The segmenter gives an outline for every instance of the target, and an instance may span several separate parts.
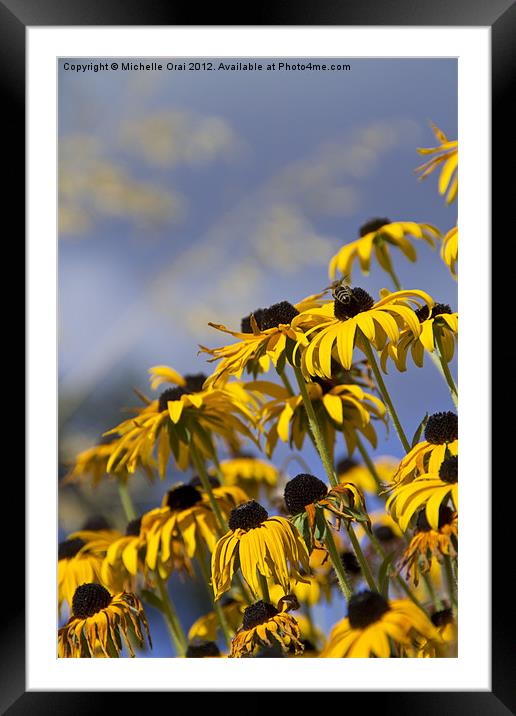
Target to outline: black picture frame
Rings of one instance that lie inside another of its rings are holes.
[[[487,26],[491,28],[492,48],[492,159],[493,180],[492,203],[492,235],[502,242],[513,223],[507,213],[514,204],[514,182],[502,176],[502,170],[515,167],[514,114],[510,109],[515,83],[516,3],[512,0],[384,0],[321,0],[311,2],[290,0],[246,4],[239,9],[217,3],[210,6],[187,5],[157,0],[0,0],[0,77],[3,100],[4,140],[11,157],[4,166],[6,214],[14,218],[10,241],[12,249],[23,248],[25,180],[25,35],[27,26],[136,25],[294,25]],[[513,505],[500,493],[507,489],[508,481],[500,488],[503,473],[493,480],[492,637],[492,690],[460,692],[347,692],[342,708],[379,708],[382,712],[426,716],[464,713],[468,716],[505,716],[516,711],[516,641],[514,628],[516,611],[512,594],[507,593],[509,525],[513,523]],[[119,693],[27,692],[25,684],[25,608],[18,585],[24,584],[24,533],[18,520],[17,530],[9,532],[13,544],[2,541],[8,555],[3,582],[4,607],[1,611],[2,627],[0,634],[0,712],[16,716],[23,714],[90,714],[102,711],[102,703],[117,707]],[[4,480],[4,500],[9,484],[9,504],[17,505],[15,519],[23,513],[24,485],[20,475],[10,473]],[[504,281],[502,266],[492,289],[492,305],[510,309],[510,300],[502,302],[501,289],[511,281]],[[496,446],[506,451],[511,427],[500,424],[492,438],[492,454],[497,455]],[[513,364],[512,353],[500,342],[498,358],[505,358],[503,365]],[[478,565],[479,579],[491,579],[487,565]],[[12,345],[18,323],[13,323],[12,332],[4,345]],[[489,287],[478,287],[483,300],[489,297]],[[141,693],[132,693],[132,707],[140,703]],[[15,388],[12,404],[20,402],[19,387]],[[498,335],[495,311],[493,317],[493,336]],[[23,293],[19,291],[19,303],[24,304]]]

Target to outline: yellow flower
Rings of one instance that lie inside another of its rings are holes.
[[[403,656],[407,649],[413,647],[417,639],[424,638],[432,642],[442,642],[439,633],[422,610],[409,600],[398,600],[388,601],[377,592],[365,591],[352,596],[349,602],[348,616],[333,627],[326,646],[321,653],[321,658],[368,658],[374,656],[380,658],[388,658],[392,656]],[[395,651],[393,655],[390,642],[392,642]]]
[[[113,435],[103,438],[99,444],[85,450],[77,455],[74,465],[63,480],[63,484],[90,479],[95,488],[105,476],[115,477],[125,483],[129,476],[129,471],[121,466],[115,474],[116,466],[112,466],[108,471],[108,464],[113,454],[118,448],[117,436]],[[146,465],[137,460],[136,467],[145,473],[149,481],[153,481],[155,464],[152,459]],[[130,454],[134,446],[133,442],[128,442],[119,457]]]
[[[419,658],[433,658],[437,657],[444,658],[453,658],[457,657],[457,624],[452,609],[446,608],[431,614],[431,620],[440,635],[442,640],[442,644],[436,644],[436,643],[425,639],[418,647],[416,656]]]
[[[225,486],[234,486],[243,488],[249,497],[257,498],[260,488],[264,488],[267,495],[277,485],[278,477],[278,469],[268,461],[249,455],[242,453],[238,453],[234,457],[220,462],[220,467],[224,480]]]
[[[362,226],[359,231],[360,238],[344,245],[330,261],[329,268],[329,273],[331,280],[335,278],[338,272],[350,278],[354,261],[358,260],[363,273],[367,275],[370,269],[371,259],[373,252],[381,268],[390,273],[392,272],[392,264],[389,247],[397,247],[410,261],[415,262],[417,257],[415,249],[408,237],[412,237],[423,240],[431,246],[435,248],[435,240],[439,240],[440,234],[437,228],[429,224],[406,221],[392,222],[386,217],[372,219]]]
[[[447,455],[458,455],[458,418],[455,413],[449,411],[432,414],[427,421],[424,434],[425,440],[417,443],[401,461],[391,481],[394,487],[412,480],[419,474],[421,475],[427,473],[438,474],[442,463]]]
[[[192,625],[188,633],[188,641],[198,640],[203,641],[216,641],[217,637],[217,633],[220,627],[217,615],[215,611],[211,611],[206,614],[198,618]],[[220,604],[230,631],[236,632],[242,620],[242,616],[245,608],[245,603],[232,598],[224,598]]]
[[[327,444],[333,452],[337,429],[344,435],[349,453],[356,448],[356,433],[359,432],[375,447],[378,442],[372,420],[385,418],[386,410],[382,402],[375,396],[352,384],[339,385],[336,380],[324,380],[317,377],[314,382],[309,382],[306,387],[312,403],[321,406],[320,419],[320,426],[325,436]],[[274,383],[266,381],[256,381],[246,384],[246,388],[254,394],[267,395],[273,398],[262,405],[260,409],[260,429],[266,433],[265,451],[268,456],[275,450],[278,438],[301,450],[304,440],[310,429],[302,398],[299,394],[293,395],[285,388]]]
[[[235,448],[239,443],[239,434],[254,441],[253,435],[242,419],[253,421],[253,416],[247,404],[250,397],[238,383],[223,385],[216,389],[202,387],[207,377],[201,374],[181,376],[167,366],[157,366],[150,369],[152,389],[156,388],[163,383],[176,383],[176,387],[169,388],[162,392],[157,400],[151,401],[134,417],[124,421],[106,434],[116,433],[121,436],[107,464],[108,471],[126,470],[130,473],[134,472],[139,462],[143,464],[151,464],[153,450],[157,446],[159,476],[163,479],[171,452],[180,470],[185,470],[192,462],[191,451],[193,445],[203,457],[210,458],[213,453],[212,434],[225,441],[228,446]],[[125,448],[131,444],[131,451]]]
[[[300,628],[295,618],[286,613],[290,608],[297,608],[296,599],[293,606],[291,599],[285,598],[278,604],[279,610],[269,603],[261,600],[251,605],[245,609],[243,617],[242,628],[238,630],[232,641],[230,654],[230,658],[239,658],[243,656],[251,656],[261,647],[269,647],[277,643],[285,653],[293,649],[295,653],[302,653],[303,647],[300,638]]]
[[[102,563],[110,545],[121,536],[119,532],[107,529],[95,530],[89,529],[78,531],[70,534],[67,539],[59,543],[58,550],[58,605],[60,610],[64,601],[71,606],[74,593],[79,585],[88,582],[98,582],[107,586],[102,577]]]
[[[357,287],[352,289],[349,300],[345,303],[337,299],[322,306],[302,313],[294,319],[292,326],[296,331],[304,330],[304,334],[299,335],[293,354],[294,361],[298,350],[302,349],[301,369],[306,376],[316,376],[322,378],[331,378],[333,369],[333,359],[339,363],[345,370],[349,370],[352,364],[355,345],[364,351],[364,337],[379,350],[383,349],[388,338],[392,343],[398,343],[401,331],[408,327],[416,338],[421,334],[421,325],[411,305],[413,303],[419,308],[419,301],[432,307],[434,302],[429,295],[419,290],[406,290],[389,293],[375,303],[372,297],[362,289]]]
[[[416,168],[415,171],[420,173],[419,179],[423,180],[441,165],[442,165],[438,183],[439,194],[443,195],[447,193],[446,200],[448,204],[452,203],[456,197],[458,186],[458,141],[454,140],[450,141],[444,133],[435,124],[431,123],[436,138],[439,143],[437,147],[429,148],[418,148],[418,152],[423,155],[435,155],[428,161]]]
[[[340,460],[336,464],[336,471],[340,482],[349,482],[354,484],[363,491],[373,494],[378,493],[378,486],[370,471],[365,465],[358,463],[349,456]],[[374,465],[377,473],[382,483],[390,484],[398,466],[399,460],[393,457],[387,456],[380,456],[374,460]]]
[[[298,313],[321,305],[324,292],[307,297],[294,305],[286,301],[279,302],[266,309],[258,309],[242,319],[240,332],[230,330],[221,324],[209,323],[209,325],[238,339],[237,343],[212,350],[200,345],[201,351],[213,356],[208,362],[220,360],[220,364],[208,379],[207,385],[214,385],[232,375],[240,377],[244,369],[255,376],[259,373],[268,371],[272,360],[274,367],[285,359],[289,340],[296,340],[296,334],[289,324]]]
[[[458,246],[458,227],[456,226],[447,232],[443,240],[443,243],[441,247],[441,257],[450,270],[452,275],[456,280],[457,276]]]
[[[122,636],[130,655],[135,657],[130,635],[135,637],[139,646],[144,647],[145,643],[144,632],[151,647],[152,646],[146,618],[140,601],[135,594],[124,592],[113,595],[98,583],[86,583],[79,586],[74,593],[72,603],[72,615],[66,624],[58,630],[58,656],[62,658],[108,657],[119,657],[122,649]]]
[[[309,570],[307,549],[296,528],[285,518],[276,516],[269,518],[267,511],[258,503],[252,500],[233,509],[229,519],[230,530],[217,542],[212,554],[212,581],[216,601],[231,587],[231,583],[238,559],[242,574],[255,596],[259,596],[261,589],[259,574],[282,586],[285,592],[290,592],[291,581],[304,581],[299,566],[307,572]]]
[[[438,473],[425,474],[417,477],[411,482],[407,484],[400,484],[395,487],[387,502],[387,506],[393,517],[399,523],[401,530],[406,531],[413,516],[420,508],[425,507],[426,516],[430,525],[434,530],[438,530],[440,518],[440,508],[451,498],[456,510],[458,506],[458,456],[452,455],[443,460]]]
[[[207,494],[188,484],[180,484],[175,486],[164,495],[161,508],[153,509],[142,517],[142,530],[146,535],[147,547],[145,565],[152,571],[158,569],[163,577],[168,575],[172,569],[184,568],[189,569],[189,561],[195,556],[199,539],[212,552],[217,540],[218,525]],[[235,504],[215,494],[222,514],[227,517]]]
[[[415,312],[421,324],[421,334],[416,337],[410,330],[406,330],[401,333],[396,344],[390,342],[382,349],[381,360],[382,369],[387,373],[387,359],[391,358],[399,371],[406,371],[406,362],[409,348],[415,364],[419,367],[423,367],[425,350],[432,353],[437,349],[447,364],[453,359],[458,331],[458,314],[453,312],[448,305],[437,303],[430,310],[426,305]]]
[[[144,553],[146,549],[146,532],[141,530],[142,516],[131,521],[127,524],[125,534],[111,543],[107,551],[101,567],[102,582],[114,591],[134,591],[135,585],[135,577],[139,571],[145,571]]]
[[[427,519],[425,510],[421,510],[417,518],[416,531],[401,559],[400,571],[406,568],[407,579],[412,581],[416,587],[419,582],[419,575],[429,573],[434,559],[440,563],[445,555],[455,558],[457,554],[458,525],[457,514],[444,505],[439,510],[438,529],[432,529]]]

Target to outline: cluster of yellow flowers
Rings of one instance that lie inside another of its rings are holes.
[[[150,369],[150,387],[157,397],[141,396],[142,403],[129,418],[105,433],[106,441],[79,454],[65,481],[90,480],[94,486],[108,477],[117,481],[128,524],[123,532],[111,528],[104,520],[91,520],[59,545],[58,578],[59,610],[69,617],[58,631],[58,654],[62,657],[116,657],[152,643],[142,603],[149,603],[164,615],[177,657],[451,657],[457,651],[458,416],[453,409],[425,416],[409,442],[384,379],[389,365],[404,372],[409,355],[419,368],[428,354],[440,371],[456,410],[458,390],[450,369],[458,334],[458,314],[420,289],[402,289],[393,268],[393,249],[416,261],[414,239],[441,246],[441,257],[456,279],[457,229],[444,236],[431,224],[377,218],[362,226],[359,239],[343,246],[329,263],[331,286],[296,303],[282,301],[244,316],[239,332],[217,324],[209,324],[235,339],[226,346],[200,349],[215,366],[212,374],[182,374],[163,364]],[[199,617],[186,631],[176,610],[168,579],[174,571],[194,580],[198,569],[213,601],[213,610]],[[423,178],[440,166],[439,190],[452,203],[457,193],[458,146],[434,126],[438,147],[418,150],[433,157],[418,170]],[[169,486],[160,505],[140,515],[135,511],[129,489],[135,472],[165,480],[171,464],[184,475],[184,480]],[[322,463],[319,477],[304,471],[291,478],[271,461],[279,440],[300,451],[306,440],[312,441]],[[367,274],[373,257],[394,282],[395,291],[382,290],[377,298],[350,282],[354,261]],[[405,453],[402,459],[370,457],[368,450],[377,448],[377,430],[389,422],[393,424]],[[342,617],[326,635],[317,625],[311,607],[332,602],[343,607]],[[372,495],[383,508],[369,513],[366,498]],[[347,457],[337,460],[339,444],[346,448]],[[263,379],[273,368],[278,380]]]

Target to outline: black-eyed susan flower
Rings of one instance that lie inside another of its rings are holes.
[[[390,357],[399,371],[405,371],[409,348],[414,363],[419,367],[423,367],[425,351],[432,353],[437,349],[443,360],[447,363],[451,361],[454,355],[458,331],[458,314],[451,309],[449,305],[436,302],[430,310],[426,305],[417,310],[416,314],[421,324],[421,333],[416,338],[410,330],[402,331],[397,344],[388,343],[381,352],[381,368],[387,373],[387,362]]]
[[[201,345],[201,351],[212,355],[208,362],[221,361],[207,381],[209,385],[214,385],[231,375],[240,378],[244,370],[255,376],[259,373],[268,371],[271,363],[275,366],[285,357],[287,342],[296,340],[296,332],[290,325],[301,310],[319,305],[320,301],[312,301],[307,299],[294,306],[286,300],[273,305],[266,309],[260,309],[242,320],[241,331],[233,331],[220,324],[208,323],[213,327],[236,338],[238,342],[220,348],[210,349]]]
[[[72,601],[72,615],[66,624],[58,630],[58,656],[63,658],[108,657],[119,657],[123,647],[122,636],[131,657],[134,653],[131,638],[135,639],[140,647],[145,647],[145,635],[150,646],[152,646],[147,622],[141,602],[135,594],[124,592],[112,595],[105,587],[96,583],[85,583],[76,588]]]
[[[214,641],[199,640],[195,640],[189,643],[185,654],[185,658],[217,658],[222,656],[217,645]]]
[[[359,228],[359,239],[344,245],[330,261],[329,268],[330,279],[334,279],[339,272],[346,277],[351,277],[354,261],[358,262],[363,273],[367,275],[370,269],[371,259],[374,254],[381,268],[390,273],[392,269],[390,249],[396,246],[412,263],[417,259],[416,251],[409,237],[425,241],[433,248],[440,237],[440,233],[437,228],[429,224],[407,221],[391,222],[387,217],[372,219]]]
[[[283,651],[288,652],[292,650],[296,653],[302,653],[303,647],[300,638],[300,630],[297,620],[286,612],[293,608],[298,608],[297,600],[286,598],[279,603],[277,609],[273,604],[261,600],[251,605],[245,609],[241,629],[238,630],[233,639],[231,645],[230,658],[237,658],[247,655],[251,655],[261,647],[268,647],[276,644],[280,646]]]
[[[71,606],[74,593],[79,585],[88,582],[98,582],[109,587],[109,583],[104,582],[102,574],[102,563],[110,545],[122,535],[118,532],[110,529],[83,529],[70,534],[66,539],[58,544],[58,598],[59,611],[64,602]]]
[[[125,533],[109,545],[101,567],[102,583],[108,585],[113,591],[134,591],[136,574],[145,570],[146,533],[141,531],[142,516],[128,522]]]
[[[413,307],[418,308],[425,304],[432,309],[433,299],[421,290],[406,290],[388,293],[375,303],[373,298],[362,288],[356,287],[351,289],[349,299],[344,303],[338,299],[302,313],[293,320],[293,328],[299,332],[292,359],[296,360],[297,352],[302,351],[301,367],[305,376],[316,376],[322,378],[331,378],[334,360],[346,370],[351,368],[355,346],[365,352],[364,338],[379,350],[383,349],[388,339],[396,345],[403,330],[408,329],[417,337],[421,334],[421,325]]]
[[[217,615],[215,611],[211,611],[206,614],[198,618],[192,625],[188,633],[188,637],[189,641],[197,640],[204,641],[215,641],[217,637],[217,633],[220,627],[220,623]],[[242,617],[246,604],[240,599],[226,597],[221,600],[221,607],[228,626],[231,631],[236,632],[242,621]]]
[[[456,226],[447,232],[443,239],[443,242],[441,248],[441,258],[448,267],[453,277],[457,279],[458,244],[458,227]]]
[[[434,530],[438,530],[440,508],[451,498],[454,508],[457,509],[458,503],[458,456],[450,455],[443,460],[437,473],[428,473],[417,477],[410,483],[397,485],[394,489],[387,502],[387,506],[393,517],[399,523],[401,530],[406,531],[413,516],[418,510],[424,507],[428,522]]]
[[[378,491],[378,486],[376,481],[368,467],[348,456],[337,461],[336,466],[336,470],[337,476],[340,482],[351,482],[361,489],[361,490],[375,495]],[[393,476],[399,464],[399,460],[390,456],[380,456],[374,460],[374,466],[378,476],[382,484],[390,484]]]
[[[220,461],[220,468],[224,481],[224,485],[230,487],[238,487],[244,490],[249,497],[254,499],[258,497],[260,491],[264,490],[267,495],[270,495],[272,490],[276,487],[278,480],[278,470],[273,464],[268,461],[246,453],[238,453],[234,457]]]
[[[129,477],[129,471],[121,465],[116,469],[116,464],[112,464],[108,470],[108,465],[114,452],[119,448],[117,435],[103,436],[99,443],[83,451],[76,456],[74,464],[64,479],[64,484],[90,480],[93,487],[97,487],[104,477],[115,478],[125,483]],[[152,482],[155,476],[155,462],[150,458],[146,464],[137,459],[134,469],[140,471]],[[120,458],[131,453],[134,446],[130,441],[119,454]]]
[[[440,635],[426,614],[410,600],[395,600],[389,601],[377,592],[365,591],[351,596],[348,607],[348,616],[333,627],[325,647],[321,653],[322,658],[367,658],[371,657],[386,658],[402,655],[416,644],[418,639],[441,642]]]
[[[348,522],[357,522],[369,526],[369,519],[364,497],[360,490],[352,483],[342,483],[337,486],[329,488],[323,481],[311,474],[301,473],[286,483],[284,494],[284,499],[287,510],[292,517],[292,521],[298,528],[308,546],[312,548],[317,540],[323,542],[328,526],[323,510],[327,510],[341,520]]]
[[[434,124],[430,123],[438,142],[438,146],[430,148],[418,148],[417,151],[423,155],[434,155],[428,161],[416,168],[420,180],[424,179],[441,165],[441,170],[438,182],[439,193],[442,195],[446,194],[446,202],[449,204],[453,202],[457,195],[458,183],[458,140],[449,140],[445,133]]]
[[[406,570],[407,579],[411,580],[415,586],[419,583],[419,575],[429,573],[434,560],[441,563],[444,556],[449,556],[454,559],[457,555],[458,525],[457,513],[446,506],[441,505],[439,509],[438,526],[435,530],[428,522],[425,509],[421,510],[417,516],[415,533],[402,556],[399,569]]]
[[[188,562],[195,556],[199,539],[211,553],[217,540],[218,523],[207,494],[191,485],[179,483],[164,495],[161,507],[150,511],[142,517],[141,529],[145,531],[147,545],[145,564],[152,572],[158,568],[163,577],[175,568],[188,568]],[[220,497],[215,497],[222,514],[227,517],[235,505]]]
[[[300,571],[309,569],[307,548],[296,528],[285,518],[277,516],[270,517],[265,509],[257,501],[251,500],[233,509],[229,519],[229,530],[216,544],[212,554],[212,583],[216,600],[231,587],[231,582],[238,560],[242,575],[256,597],[261,593],[260,574],[265,579],[281,585],[286,593],[290,592],[292,582],[305,580]]]
[[[179,468],[184,471],[192,462],[191,452],[194,447],[204,459],[211,457],[213,452],[211,436],[217,436],[231,448],[237,448],[241,434],[254,442],[254,436],[244,421],[252,422],[253,416],[248,406],[249,394],[236,382],[215,388],[202,388],[207,378],[203,373],[181,376],[167,366],[155,366],[149,370],[151,377],[151,388],[156,388],[164,383],[175,383],[174,387],[168,388],[161,393],[158,399],[151,401],[133,417],[123,422],[107,434],[114,433],[120,435],[107,466],[108,471],[126,470],[132,474],[139,463],[147,464],[153,460],[152,454],[156,446],[159,475],[163,480],[171,453]],[[130,452],[125,448],[131,444]]]
[[[445,645],[440,645],[436,648],[435,643],[426,641],[421,647],[421,653],[417,656],[431,657],[439,656],[446,658],[457,657],[457,639],[458,635],[457,628],[457,623],[452,609],[448,607],[435,612],[431,616],[431,621],[437,629]]]
[[[307,384],[307,391],[311,401],[316,408],[321,407],[319,414],[320,426],[331,453],[333,451],[337,431],[343,434],[349,452],[353,452],[357,443],[357,431],[362,434],[375,448],[378,438],[372,421],[385,419],[386,411],[384,404],[374,395],[364,391],[359,385],[347,384],[341,385],[335,380],[317,378]],[[246,388],[255,394],[270,396],[273,400],[266,400],[259,409],[259,427],[266,435],[265,447],[267,455],[271,455],[277,444],[278,438],[301,450],[304,440],[310,429],[302,395],[298,394],[293,395],[284,387],[268,381],[256,381],[246,384]]]
[[[400,462],[398,467],[392,478],[392,486],[396,486],[414,479],[418,474],[422,475],[426,473],[438,474],[442,463],[447,455],[458,455],[458,417],[456,413],[449,411],[434,413],[428,418],[424,432],[424,440],[415,445]]]

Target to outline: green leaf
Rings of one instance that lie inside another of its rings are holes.
[[[381,565],[379,571],[378,579],[379,583],[379,590],[383,597],[388,598],[389,575],[390,577],[389,571],[393,560],[395,556],[396,552],[392,552],[386,556]]]
[[[328,524],[325,517],[323,509],[316,507],[316,513],[315,524],[316,522],[315,537],[322,542],[325,538],[327,529],[328,529]]]
[[[426,413],[424,417],[418,426],[414,435],[412,439],[411,447],[414,447],[420,440],[423,431],[425,427],[428,420],[428,413]]]

